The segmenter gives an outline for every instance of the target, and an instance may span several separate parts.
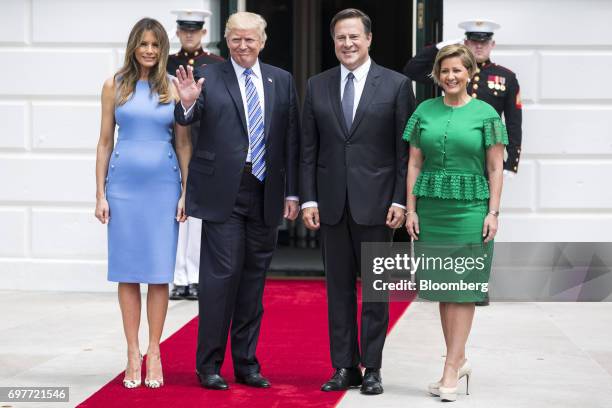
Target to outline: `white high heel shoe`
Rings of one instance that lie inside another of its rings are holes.
[[[471,366],[467,360],[465,360],[464,364],[459,368],[458,373],[458,381],[465,376],[466,378],[466,394],[469,395],[468,389],[469,385],[469,377],[471,376],[472,370]],[[441,396],[440,394],[441,382],[437,381],[439,382],[430,383],[428,386],[429,393],[434,396]],[[447,391],[449,387],[445,387]]]
[[[164,385],[164,381],[163,378],[161,379],[157,379],[151,380],[145,379],[145,386],[149,388],[153,388],[153,389],[162,387]]]
[[[147,388],[152,388],[154,389],[162,387],[164,385],[163,374],[162,377],[158,379],[151,379],[145,378],[145,379],[144,383]],[[161,358],[160,360],[160,367],[161,365]],[[148,369],[147,371],[147,378],[148,376]],[[149,356],[146,358],[149,359]],[[148,364],[148,360],[147,359],[147,364]]]
[[[142,381],[140,375],[139,376],[138,379],[123,379],[123,386],[126,388],[131,389],[139,387],[142,383]],[[139,363],[140,361],[139,368],[139,374],[140,374],[141,367],[142,363],[142,356],[140,353],[139,358]],[[129,366],[129,361],[128,363],[128,367],[126,367],[126,373]]]

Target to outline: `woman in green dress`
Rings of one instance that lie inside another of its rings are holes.
[[[506,130],[498,114],[490,105],[468,95],[466,87],[477,68],[474,56],[464,45],[451,45],[441,49],[436,57],[432,75],[437,84],[443,88],[444,96],[424,101],[418,107],[407,123],[403,138],[411,144],[407,178],[408,190],[407,229],[415,244],[415,256],[444,259],[445,264],[433,262],[417,271],[419,297],[439,302],[441,322],[447,350],[442,379],[429,385],[429,392],[447,402],[456,400],[458,380],[465,376],[468,382],[471,369],[465,357],[465,346],[471,328],[476,302],[483,300],[487,294],[492,252],[493,239],[498,229],[498,214],[503,178],[503,146],[508,143]],[[451,257],[438,257],[442,252]]]

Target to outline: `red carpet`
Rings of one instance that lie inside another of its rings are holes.
[[[265,390],[255,389],[234,383],[230,351],[228,346],[222,374],[231,387],[229,391],[210,391],[200,387],[195,374],[195,355],[197,332],[197,317],[192,320],[162,343],[161,347],[165,384],[161,389],[153,390],[142,387],[130,390],[122,386],[123,372],[82,403],[79,407],[204,407],[245,407],[250,408],[267,407],[333,407],[345,393],[324,393],[318,389],[333,372],[330,363],[329,352],[325,284],[323,280],[279,280],[269,279],[266,284],[264,299],[264,315],[257,356],[262,366],[262,373],[272,381],[272,388]],[[390,330],[407,308],[408,303],[390,303]]]

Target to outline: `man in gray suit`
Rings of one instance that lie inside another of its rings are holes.
[[[347,9],[339,12],[332,20],[330,28],[340,65],[309,79],[304,107],[301,148],[300,195],[305,226],[313,231],[321,227],[321,232],[327,287],[331,358],[335,373],[322,387],[322,391],[338,391],[360,385],[363,394],[381,394],[383,390],[380,372],[383,348],[388,324],[388,302],[364,302],[362,310],[361,353],[358,343],[356,278],[360,262],[361,242],[390,242],[395,228],[401,227],[405,220],[406,182],[408,146],[401,138],[407,119],[413,111],[415,103],[410,80],[405,76],[375,64],[368,55],[372,38],[370,18],[360,10]],[[366,369],[362,377],[359,363]]]

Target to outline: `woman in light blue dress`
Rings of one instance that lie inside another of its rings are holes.
[[[177,93],[166,70],[169,41],[163,26],[154,19],[144,18],[133,27],[128,41],[124,65],[114,76],[105,82],[102,93],[102,117],[100,138],[97,149],[96,175],[97,191],[96,217],[104,224],[108,224],[108,280],[118,283],[119,299],[128,351],[128,361],[123,383],[126,388],[134,388],[140,385],[141,357],[138,338],[141,304],[140,283],[148,284],[147,301],[147,315],[149,326],[149,341],[145,385],[154,388],[163,386],[163,379],[159,346],[168,304],[168,285],[173,279],[178,233],[178,222],[185,222],[185,184],[191,151],[188,129],[175,124],[173,114]],[[176,136],[176,153],[171,144],[173,128]],[[118,141],[114,147],[114,126],[118,126]]]

